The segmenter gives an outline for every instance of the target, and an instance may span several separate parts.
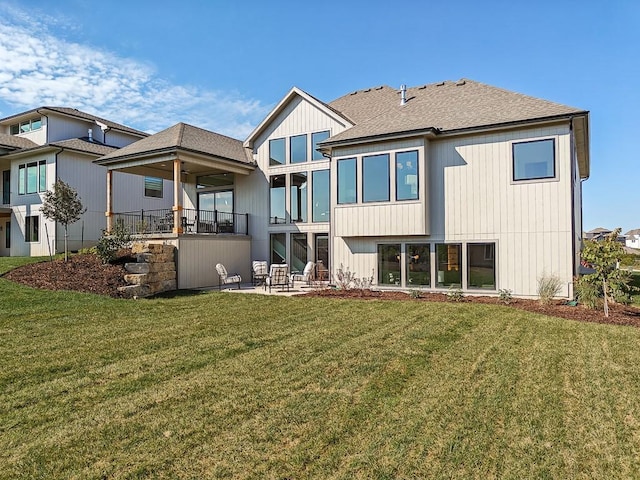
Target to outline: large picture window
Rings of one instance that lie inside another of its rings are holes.
[[[25,242],[39,242],[39,216],[25,216]]]
[[[330,219],[330,203],[329,199],[330,195],[330,181],[329,170],[318,170],[312,172],[312,222],[328,222]]]
[[[430,244],[406,244],[406,266],[407,286],[431,286],[430,264]]]
[[[512,143],[513,167],[513,181],[543,179],[555,177],[555,143],[553,139],[542,140],[516,143]]]
[[[323,132],[312,133],[312,160],[314,161],[321,160],[325,159],[321,152],[317,151],[318,143],[319,143],[327,139],[330,135],[330,131],[321,131]]]
[[[290,203],[291,201],[290,217],[292,222],[308,222],[307,193],[307,173],[294,173],[290,175]]]
[[[342,159],[337,161],[337,175],[338,191],[337,200],[338,204],[356,203],[357,197],[356,158],[350,158],[346,159]]]
[[[495,243],[479,243],[477,244],[467,244],[467,251],[468,275],[468,288],[495,290],[496,286],[495,263]]]
[[[400,244],[379,244],[377,249],[378,251],[378,284],[383,285],[401,285],[401,248]]]
[[[269,140],[269,151],[270,165],[281,165],[285,164],[286,160],[286,147],[284,138]]]
[[[367,156],[363,157],[363,202],[389,201],[390,197],[389,192],[389,154],[381,154],[379,155]]]
[[[408,152],[396,153],[396,200],[413,200],[418,199],[418,151],[412,151]]]
[[[436,285],[439,287],[448,287],[461,288],[462,282],[462,271],[460,263],[462,259],[461,256],[461,244],[436,244],[436,259],[437,281]]]
[[[286,186],[286,179],[285,175],[270,176],[270,224],[281,224],[286,223],[286,206],[285,202]]]
[[[291,163],[301,163],[307,161],[307,134],[292,136],[290,139],[290,147]]]

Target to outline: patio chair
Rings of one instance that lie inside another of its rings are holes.
[[[291,282],[292,288],[295,284],[295,280],[299,281],[306,282],[307,286],[313,278],[314,274],[315,262],[309,261],[305,266],[303,272],[293,272],[291,275]]]
[[[252,284],[255,285],[265,284],[264,283],[268,275],[267,268],[267,261],[252,261]]]
[[[218,263],[216,266],[216,269],[219,276],[219,288],[221,289],[223,285],[232,284],[237,283],[239,290],[240,288],[240,284],[242,280],[240,274],[228,274],[227,270],[223,264]]]
[[[283,290],[286,286],[287,291],[289,291],[290,283],[289,270],[289,266],[286,264],[272,264],[270,268],[269,276],[265,280],[265,291],[268,285],[270,293],[272,287],[281,287]]]

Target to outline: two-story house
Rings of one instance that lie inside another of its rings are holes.
[[[106,195],[105,168],[97,165],[93,161],[119,148],[147,137],[147,133],[74,109],[61,107],[42,107],[0,119],[0,170],[2,174],[0,214],[0,255],[23,256],[47,255],[64,250],[64,228],[44,218],[40,212],[43,193],[52,188],[56,179],[61,179],[77,190],[87,210],[79,221],[69,227],[69,249],[77,249],[95,244],[106,225],[104,207]],[[170,201],[171,184],[156,178],[120,174],[116,195],[118,207],[124,210],[131,205],[146,208],[164,208]]]
[[[465,79],[398,89],[383,86],[352,92],[327,104],[294,87],[244,142],[253,153],[258,169],[235,194],[239,203],[252,214],[252,256],[290,264],[296,270],[308,260],[320,260],[334,272],[341,266],[365,277],[373,275],[378,285],[441,290],[456,288],[472,294],[508,289],[518,296],[536,296],[538,279],[548,274],[560,277],[563,286],[560,295],[572,297],[572,280],[578,271],[582,229],[581,182],[589,176],[589,114],[585,111]]]

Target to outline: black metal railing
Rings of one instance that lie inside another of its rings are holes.
[[[248,235],[248,214],[232,213],[225,212],[189,209],[183,209],[180,213],[180,224],[184,234],[200,233]],[[174,212],[170,209],[157,209],[155,210],[143,210],[131,212],[114,213],[113,218],[114,225],[118,224],[123,226],[132,234],[172,233],[174,228]]]

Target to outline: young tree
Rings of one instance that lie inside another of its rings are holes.
[[[52,190],[45,191],[43,205],[41,209],[42,214],[48,219],[59,223],[64,226],[65,238],[65,263],[68,259],[68,225],[72,224],[79,220],[82,214],[86,211],[77,192],[70,186],[58,178],[55,183]]]
[[[608,304],[609,300],[615,301],[620,300],[626,300],[631,290],[629,283],[629,273],[619,268],[619,261],[624,252],[623,245],[616,240],[622,230],[619,228],[612,232],[602,241],[585,241],[582,253],[582,259],[591,266],[596,272],[584,276],[585,280],[599,290],[604,299],[604,312],[606,317],[608,317],[609,311]]]

